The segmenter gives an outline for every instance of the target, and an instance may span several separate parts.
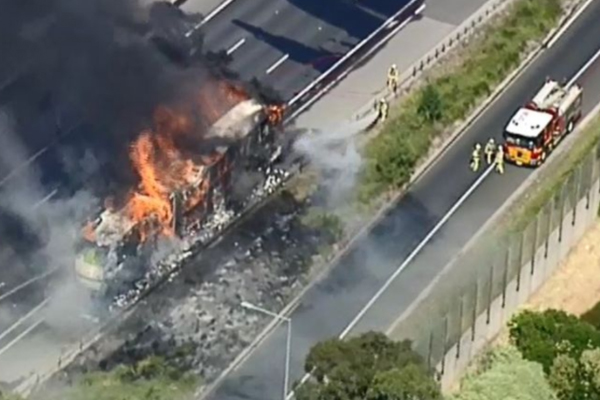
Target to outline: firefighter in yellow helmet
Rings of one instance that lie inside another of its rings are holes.
[[[387,80],[387,86],[390,91],[395,94],[397,93],[398,86],[399,82],[399,73],[396,64],[392,64],[389,69],[388,71]]]
[[[471,156],[470,167],[473,172],[477,172],[479,169],[481,162],[481,145],[478,143],[476,143],[473,149],[472,155]]]
[[[380,98],[376,103],[376,108],[378,115],[378,122],[383,122],[387,119],[389,108],[389,106],[385,98]]]
[[[503,146],[499,145],[496,153],[495,162],[495,167],[496,171],[500,174],[504,174],[504,153]]]
[[[496,152],[496,147],[495,142],[493,138],[490,138],[486,145],[484,149],[485,158],[488,165],[491,165],[494,160],[494,155]]]

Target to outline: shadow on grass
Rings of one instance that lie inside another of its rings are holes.
[[[591,324],[598,329],[600,329],[600,302],[596,303],[597,304],[581,316],[581,319]]]

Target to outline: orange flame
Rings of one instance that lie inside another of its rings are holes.
[[[182,153],[177,144],[178,137],[188,136],[199,140],[201,136],[192,136],[200,129],[192,121],[191,113],[180,112],[164,106],[158,106],[154,113],[153,130],[143,130],[131,146],[129,154],[133,166],[139,177],[139,185],[127,198],[123,212],[136,226],[142,242],[155,233],[170,236],[174,234],[173,227],[174,212],[172,206],[171,194],[180,189],[187,188],[185,200],[182,205],[184,214],[206,204],[212,183],[204,171],[207,166],[220,162],[224,155],[216,153],[200,157],[200,162],[196,163]],[[213,82],[203,88],[198,97],[201,115],[211,126],[234,105],[249,98],[244,91],[221,82]],[[95,236],[90,224],[84,228],[84,237],[94,242]]]
[[[96,236],[95,231],[94,231],[92,222],[89,222],[84,226],[83,231],[83,238],[89,242],[95,242],[96,238]]]
[[[178,138],[185,137],[200,140],[201,136],[195,135],[201,128],[195,124],[191,113],[178,111],[164,106],[158,106],[153,114],[153,129],[143,130],[130,147],[129,156],[133,166],[139,178],[138,187],[130,193],[121,212],[134,223],[142,242],[151,236],[157,234],[170,236],[174,234],[173,227],[174,212],[172,206],[171,194],[182,189],[186,190],[185,200],[182,205],[184,214],[201,206],[206,206],[212,183],[208,175],[204,173],[206,167],[220,162],[224,156],[221,152],[198,157],[200,161],[196,163],[190,157],[186,157],[178,146]],[[189,110],[201,113],[201,119],[212,125],[236,104],[249,98],[242,89],[220,82],[212,82],[203,87],[198,97],[199,110]],[[82,233],[85,239],[95,243],[96,237],[93,224],[89,223],[84,228]],[[112,202],[107,201],[106,206],[112,208]]]
[[[272,125],[278,125],[282,123],[285,109],[285,106],[281,105],[270,105],[266,107],[265,106],[268,119],[269,123]]]
[[[172,234],[172,224],[173,216],[169,199],[169,191],[159,179],[155,155],[155,147],[151,139],[151,132],[143,132],[134,143],[131,150],[130,156],[135,168],[139,175],[141,180],[138,192],[133,193],[126,206],[125,210],[129,218],[138,223],[149,220],[152,217],[157,219],[156,222],[161,228],[163,234],[168,235]],[[142,241],[145,240],[146,232],[140,232]],[[164,155],[172,157],[176,155],[167,153]],[[167,151],[175,149],[167,148]]]

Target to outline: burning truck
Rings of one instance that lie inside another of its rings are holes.
[[[266,106],[248,96],[242,91],[220,82],[215,90],[206,90],[200,97],[197,109],[202,113],[201,124],[189,114],[160,106],[156,111],[152,130],[141,131],[129,149],[129,159],[139,179],[138,186],[128,192],[118,206],[114,200],[107,201],[96,217],[84,226],[75,263],[75,277],[95,295],[112,297],[138,282],[152,267],[155,252],[159,242],[176,237],[185,251],[210,238],[203,229],[210,225],[213,232],[223,228],[215,219],[219,209],[241,207],[231,195],[237,177],[243,176],[245,172],[259,173],[259,180],[267,179],[268,166],[277,158],[281,150],[275,133],[281,121],[283,109],[278,106]]]

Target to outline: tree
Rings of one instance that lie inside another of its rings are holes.
[[[311,372],[312,380],[301,386],[297,392],[297,400],[334,400],[359,399],[386,400],[410,398],[434,399],[439,398],[439,389],[437,384],[427,372],[419,355],[411,349],[410,341],[394,342],[382,333],[370,332],[348,340],[331,339],[317,344],[310,350],[305,363],[305,372]],[[414,394],[418,396],[422,394],[426,397],[410,397]],[[409,397],[397,397],[405,394]]]
[[[555,358],[549,374],[549,381],[552,386],[561,400],[581,399],[596,399],[600,398],[600,349],[589,349],[583,351],[579,359],[577,359],[567,354],[560,354]]]
[[[436,382],[432,380],[427,370],[420,365],[414,364],[409,364],[403,368],[396,368],[386,371],[377,373],[374,378],[371,386],[367,392],[366,400],[430,400],[441,399],[440,391]]]
[[[434,123],[442,119],[443,113],[443,107],[442,98],[439,92],[435,86],[431,84],[427,84],[421,93],[419,100],[417,111],[421,117],[430,123]]]
[[[549,381],[560,399],[569,399],[571,395],[580,391],[580,382],[578,382],[578,370],[579,368],[578,361],[571,357],[563,354],[564,355],[558,355],[554,360],[549,375]]]
[[[62,387],[55,393],[40,392],[40,399],[63,400],[162,400],[181,399],[192,394],[197,383],[193,377],[182,373],[178,370],[170,366],[159,357],[151,357],[131,366],[122,365],[109,372],[93,372],[85,374],[81,379],[66,388]]]
[[[545,372],[549,373],[555,359],[559,353],[558,343],[569,343],[566,354],[578,360],[583,351],[592,347],[600,347],[600,333],[592,325],[562,311],[554,310],[547,310],[543,312],[524,311],[513,318],[509,324],[511,342],[516,346],[525,359],[540,363],[543,367]]]
[[[468,375],[462,380],[460,392],[450,398],[452,400],[552,400],[556,398],[550,386],[546,380],[541,366],[533,362],[523,359],[519,351],[511,346],[496,349],[486,355],[480,365],[479,369]]]

